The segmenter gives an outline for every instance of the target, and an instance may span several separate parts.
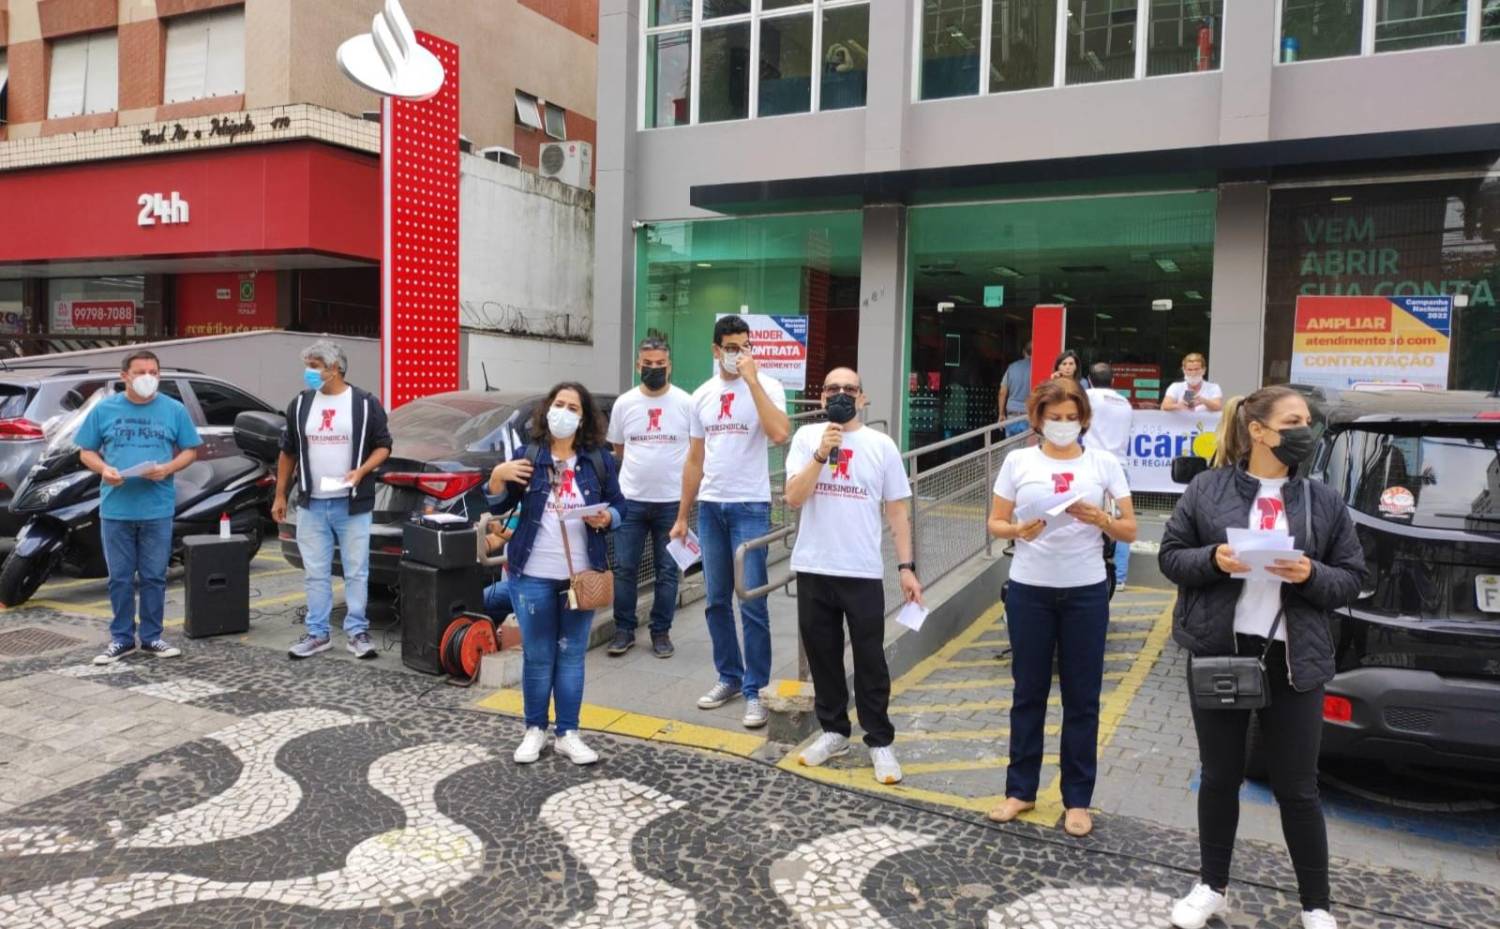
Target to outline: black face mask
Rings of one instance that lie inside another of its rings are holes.
[[[841,425],[845,424],[854,419],[857,411],[854,397],[841,393],[827,399],[825,405],[827,418],[830,422]]]
[[[1315,444],[1312,429],[1306,426],[1284,428],[1277,433],[1280,437],[1280,444],[1272,449],[1274,456],[1282,463],[1290,467],[1294,467],[1307,459],[1313,450]]]
[[[643,386],[654,391],[665,387],[668,381],[668,370],[662,366],[652,368],[642,368],[641,373],[641,381]]]

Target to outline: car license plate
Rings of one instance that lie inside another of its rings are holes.
[[[1500,575],[1490,574],[1480,574],[1475,576],[1476,600],[1478,608],[1482,611],[1492,613],[1500,613]]]

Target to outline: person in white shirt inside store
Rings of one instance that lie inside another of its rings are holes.
[[[895,732],[888,714],[890,679],[883,648],[885,622],[881,514],[892,532],[901,592],[906,601],[921,603],[922,589],[913,563],[908,501],[912,494],[899,450],[889,435],[861,424],[857,414],[867,403],[856,371],[837,367],[826,374],[821,396],[828,422],[802,426],[793,438],[786,460],[786,500],[801,512],[791,564],[797,575],[798,626],[815,689],[815,710],[823,733],[798,756],[799,763],[813,767],[848,752],[851,729],[843,654],[846,623],[853,654],[855,703],[878,783],[899,783],[902,775],[892,747]]]
[[[1092,413],[1087,446],[1112,453],[1124,465],[1128,459],[1128,445],[1132,427],[1133,413],[1130,402],[1111,386],[1113,382],[1113,369],[1108,363],[1100,362],[1089,367],[1090,388],[1086,390]],[[1123,590],[1127,580],[1130,551],[1130,543],[1116,542],[1114,546],[1114,560],[1117,590]]]
[[[1175,382],[1168,387],[1161,406],[1163,411],[1218,412],[1222,410],[1224,401],[1223,392],[1219,385],[1206,380],[1206,358],[1200,353],[1194,352],[1185,356],[1182,362],[1183,381]]]
[[[621,525],[615,529],[615,635],[606,653],[612,656],[624,655],[635,643],[637,626],[638,582],[643,550],[648,537],[652,543],[654,587],[650,621],[652,652],[658,658],[670,658],[675,651],[669,635],[675,611],[679,578],[678,566],[667,551],[670,530],[678,518],[683,466],[688,452],[693,400],[687,392],[670,383],[672,366],[668,344],[651,336],[639,343],[637,365],[642,383],[617,399],[612,409],[607,439],[622,462],[619,481],[625,504]]]

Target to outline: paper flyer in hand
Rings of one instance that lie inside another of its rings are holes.
[[[680,570],[685,571],[701,559],[701,548],[698,538],[694,532],[689,530],[684,540],[670,540],[667,546],[667,550],[677,564]]]
[[[928,609],[914,601],[908,601],[902,608],[895,619],[898,623],[914,631],[919,631],[929,613]]]
[[[157,463],[150,461],[142,462],[119,471],[121,478],[132,478],[145,476],[148,472],[157,467]]]
[[[564,520],[578,520],[601,513],[607,512],[610,508],[607,503],[594,504],[566,509],[560,513],[560,518]]]
[[[1083,494],[1064,492],[1051,495],[1040,500],[1018,506],[1015,511],[1015,518],[1021,526],[1035,519],[1040,519],[1044,521],[1043,537],[1074,522],[1074,518],[1066,512],[1067,508],[1082,498]]]
[[[325,493],[341,491],[350,489],[352,485],[341,478],[338,478],[325,476],[320,479],[319,490]]]
[[[1251,568],[1249,572],[1232,574],[1239,579],[1267,580],[1280,583],[1285,580],[1267,570],[1279,560],[1295,561],[1302,556],[1302,551],[1296,547],[1293,538],[1284,531],[1276,530],[1257,530],[1230,528],[1226,534],[1226,541],[1237,559]]]

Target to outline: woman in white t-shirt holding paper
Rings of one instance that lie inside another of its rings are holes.
[[[1017,542],[1006,593],[1006,619],[1012,650],[1013,693],[1009,763],[1004,801],[988,814],[991,821],[1008,822],[1034,807],[1040,778],[1046,715],[1055,655],[1063,705],[1060,765],[1065,831],[1080,838],[1093,830],[1089,810],[1095,782],[1099,709],[1109,611],[1106,571],[1101,548],[1101,533],[1119,542],[1133,542],[1138,528],[1123,467],[1113,454],[1078,443],[1090,424],[1090,408],[1087,396],[1072,379],[1056,378],[1041,384],[1026,402],[1031,428],[1043,436],[1039,445],[1010,452],[996,481],[988,527],[992,536]],[[1109,514],[1111,498],[1120,510],[1118,518]]]

